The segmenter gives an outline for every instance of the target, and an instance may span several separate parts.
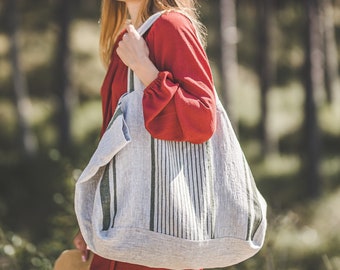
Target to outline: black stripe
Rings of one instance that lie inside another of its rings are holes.
[[[189,192],[190,206],[191,204],[190,211],[191,219],[194,223],[193,224],[194,226],[191,231],[190,239],[194,240],[196,239],[197,231],[196,212],[195,204],[194,199],[194,187],[193,189],[194,173],[196,166],[197,168],[196,160],[195,155],[196,157],[195,145],[193,144],[189,144],[190,148],[191,155],[191,159],[190,164],[191,162],[190,168],[191,166],[190,170],[188,167],[188,174],[189,176],[188,181],[189,188]]]
[[[115,112],[108,125],[106,129],[107,130],[111,127],[113,123],[119,115],[122,115],[123,113],[120,106],[118,104],[118,107],[117,107]]]
[[[173,192],[173,188],[171,179],[173,178],[169,177],[169,178],[165,180],[168,182],[168,186],[169,188],[167,196],[168,196],[168,205],[169,203],[168,210],[168,219],[169,227],[168,234],[173,236],[174,234],[174,201],[172,196]]]
[[[193,229],[192,227],[190,238],[191,240],[195,240],[197,235],[197,230],[196,226],[197,226],[196,217],[196,209],[194,191],[194,187],[193,183],[195,178],[194,173],[196,165],[195,154],[195,145],[191,144],[190,144],[191,160],[191,166],[188,166],[188,164],[184,164],[187,168],[188,181],[189,191],[189,201],[191,206],[190,208],[191,220],[195,223],[192,225],[196,225]]]
[[[196,215],[198,219],[197,222],[197,224],[200,228],[201,226],[200,222],[201,220],[201,213],[202,215],[201,208],[201,201],[199,189],[199,181],[200,175],[199,171],[200,165],[199,160],[198,145],[195,145],[193,151],[190,151],[191,159],[192,160],[196,160],[195,166],[193,166],[193,169],[195,177],[193,178],[194,182],[196,179],[196,183],[192,184],[194,185],[195,194],[195,198],[196,204],[195,202]],[[202,238],[201,237],[201,234],[198,233],[198,239]]]
[[[164,173],[159,181],[162,183],[162,194],[161,198],[162,210],[161,217],[162,223],[161,232],[166,234],[166,225],[167,219],[166,214],[167,196],[166,192],[167,188],[167,179],[169,179],[173,176],[169,173],[173,170],[171,170],[169,165],[171,164],[168,159],[168,166],[166,166]],[[167,156],[165,156],[168,151],[166,151],[168,146],[166,141],[161,141],[161,140],[157,142],[160,144],[163,151],[163,155],[162,158],[170,158]]]
[[[160,200],[161,210],[159,214],[160,222],[160,232],[164,232],[164,226],[165,220],[164,216],[165,208],[165,202],[164,198],[165,190],[165,184],[164,184],[167,174],[163,174],[161,178],[156,180],[161,183],[161,189]],[[157,141],[157,143],[160,143],[160,146],[164,146],[161,143],[161,141]]]
[[[213,164],[212,157],[212,151],[211,146],[209,142],[206,142],[205,144],[207,151],[208,158],[206,159],[208,163],[208,178],[207,176],[209,186],[208,188],[210,200],[210,209],[209,213],[210,225],[210,235],[211,239],[215,239],[215,210],[214,191],[214,183],[213,179],[214,179],[212,164]]]
[[[154,147],[155,147],[154,139],[152,137],[151,140],[151,185],[150,212],[150,230],[153,231],[155,230],[154,220],[155,208],[155,151]]]
[[[157,155],[156,157],[158,161],[158,165],[157,168],[156,168],[159,172],[158,171],[156,182],[158,186],[158,194],[157,201],[156,203],[158,207],[158,211],[156,216],[158,225],[157,228],[157,232],[161,232],[162,230],[162,219],[161,215],[162,211],[162,202],[161,204],[162,193],[163,181],[161,180],[165,178],[165,170],[166,166],[165,163],[166,161],[163,156],[163,152],[162,144],[160,144],[158,140],[154,140],[157,145],[157,147],[155,148]],[[159,164],[162,164],[160,168]]]
[[[163,179],[164,185],[164,199],[163,197],[164,203],[164,210],[163,214],[164,224],[164,229],[163,233],[168,234],[169,234],[169,208],[170,206],[169,201],[170,197],[169,192],[169,183],[168,179],[171,179],[167,177]]]
[[[154,207],[156,211],[155,214],[154,219],[156,223],[154,230],[155,231],[159,232],[160,230],[160,226],[159,213],[161,212],[159,200],[161,191],[161,186],[159,181],[161,172],[162,170],[162,165],[160,159],[161,154],[160,153],[158,148],[159,146],[157,142],[157,140],[152,139],[154,142],[154,147],[153,147],[155,154],[155,156],[157,164],[155,168],[155,193],[155,203]]]
[[[129,79],[129,88],[128,92],[131,93],[135,90],[134,83],[134,73],[130,68],[129,71],[130,72],[129,75],[130,76]]]
[[[181,237],[183,238],[187,238],[187,235],[184,234],[188,232],[183,228],[187,227],[187,220],[185,219],[187,211],[186,207],[185,194],[183,186],[184,182],[183,179],[179,179],[180,186],[181,196],[180,195],[181,201],[181,209],[183,209],[181,217]],[[178,162],[181,158],[181,152],[176,147],[178,158]],[[178,167],[179,170],[179,165],[177,165]],[[183,155],[182,156],[183,158]]]
[[[110,206],[111,202],[110,197],[109,176],[109,168],[110,164],[106,165],[104,173],[100,183],[100,194],[102,207],[103,217],[103,231],[107,231],[109,229],[111,220],[110,213]]]
[[[181,200],[182,198],[182,209],[184,209],[184,211],[182,211],[182,224],[183,222],[182,230],[182,234],[185,239],[188,239],[188,230],[184,230],[184,228],[188,228],[189,222],[189,211],[188,206],[186,189],[185,185],[186,183],[187,177],[184,177],[184,179],[180,179],[182,193]],[[184,165],[184,158],[183,149],[180,149],[179,144],[176,150],[179,156],[179,161],[182,166]],[[185,146],[187,149],[187,144],[188,143],[184,142]],[[179,164],[179,170],[181,169]],[[188,166],[188,164],[185,165]]]
[[[206,229],[206,221],[205,223],[206,217],[206,203],[204,195],[204,179],[206,179],[206,170],[207,172],[206,163],[206,157],[205,153],[204,148],[200,147],[199,150],[199,160],[204,160],[202,161],[204,162],[200,163],[198,183],[198,195],[200,206],[200,210],[199,208],[200,214],[200,219],[201,223],[200,224],[202,231],[202,235],[200,236],[201,240],[205,239],[206,237],[206,232],[203,230]]]
[[[204,238],[202,239],[207,239],[209,234],[209,208],[208,210],[209,204],[207,196],[209,195],[208,193],[208,181],[209,181],[208,177],[209,167],[207,161],[207,149],[205,148],[201,148],[202,157],[203,163],[202,169],[203,168],[201,180],[200,184],[202,193],[201,192],[202,202],[202,210],[204,215],[202,219],[203,222],[202,225],[204,229],[203,231],[204,233],[202,237]]]
[[[114,209],[112,221],[112,228],[114,227],[115,219],[117,211],[117,185],[116,168],[116,156],[114,156],[112,160],[112,164],[113,186],[113,191]]]

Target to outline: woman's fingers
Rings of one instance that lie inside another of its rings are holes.
[[[82,260],[83,261],[85,262],[88,258],[89,253],[87,247],[86,243],[80,231],[76,234],[76,235],[73,240],[74,246],[81,252]]]
[[[137,38],[140,38],[140,35],[139,34],[133,25],[134,24],[128,24],[126,28],[128,33],[131,34]]]
[[[85,262],[88,260],[89,255],[89,251],[90,250],[86,249],[81,251],[82,257],[82,261]]]
[[[139,34],[135,28],[132,24],[128,24],[126,27],[127,32],[123,35],[122,39],[119,43],[116,51],[118,55],[124,63],[126,65],[134,70],[138,65],[142,64],[145,59],[149,55],[149,51],[145,41]]]

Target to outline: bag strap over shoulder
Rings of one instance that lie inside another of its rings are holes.
[[[153,24],[164,12],[165,11],[162,11],[158,12],[149,17],[137,30],[137,32],[141,35],[143,35]]]
[[[137,31],[141,36],[144,35],[153,24],[164,12],[165,11],[162,11],[158,12],[149,17],[137,30]],[[128,72],[128,86],[127,88],[129,93],[134,91],[134,77],[133,72],[129,67]]]

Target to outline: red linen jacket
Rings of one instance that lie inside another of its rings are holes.
[[[211,137],[215,129],[215,99],[211,69],[205,52],[197,38],[194,28],[188,18],[177,12],[169,12],[162,15],[144,36],[150,51],[150,58],[160,72],[155,80],[145,88],[143,98],[143,109],[146,128],[154,138],[178,141],[188,141],[194,143],[202,143]],[[115,44],[111,61],[101,90],[103,117],[102,133],[104,132],[115,110],[118,100],[127,90],[127,68],[117,55],[116,49],[123,33],[118,38]]]

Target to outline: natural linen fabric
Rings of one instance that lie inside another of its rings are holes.
[[[137,77],[130,74],[129,93],[122,96],[112,119],[89,163],[76,183],[75,198],[75,209],[81,231],[86,242],[91,250],[103,257],[119,261],[159,268],[183,269],[225,267],[238,263],[254,255],[263,245],[266,228],[266,203],[257,189],[251,172],[226,113],[217,96],[217,128],[211,139],[204,143],[197,144],[159,140],[151,137],[144,126],[142,100],[144,87]],[[138,31],[142,35],[162,13],[157,13],[146,21]]]

